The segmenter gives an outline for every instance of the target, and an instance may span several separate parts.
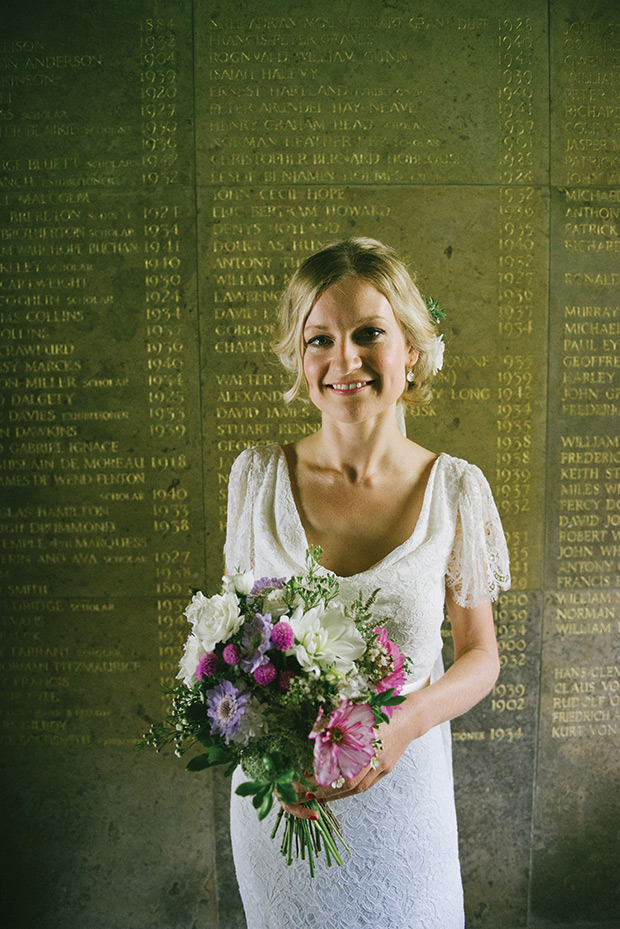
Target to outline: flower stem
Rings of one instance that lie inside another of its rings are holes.
[[[349,846],[344,841],[338,821],[327,804],[309,800],[303,805],[317,813],[318,818],[310,821],[279,811],[271,836],[274,839],[283,816],[285,824],[284,834],[281,846],[281,854],[285,857],[287,865],[291,865],[294,857],[306,860],[306,852],[311,877],[315,876],[315,862],[318,858],[320,851],[324,849],[326,865],[330,868],[333,860],[340,866],[343,860],[336,844],[337,839],[347,852],[351,853]],[[293,853],[293,841],[296,846]]]

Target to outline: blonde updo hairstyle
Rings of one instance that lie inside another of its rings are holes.
[[[286,402],[291,402],[305,385],[303,370],[304,344],[303,331],[307,319],[318,298],[332,285],[352,277],[363,277],[387,298],[410,346],[420,353],[414,368],[414,383],[406,386],[400,401],[410,404],[423,404],[429,402],[431,395],[430,384],[433,374],[429,352],[437,335],[424,300],[405,266],[391,248],[374,239],[363,237],[351,237],[329,244],[306,259],[293,275],[279,302],[275,350],[283,366],[295,376],[293,386],[282,395]]]

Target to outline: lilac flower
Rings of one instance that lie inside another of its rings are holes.
[[[211,721],[211,727],[212,733],[225,737],[227,741],[238,731],[250,694],[237,690],[231,682],[224,681],[212,689],[207,695],[207,713]]]
[[[196,679],[201,682],[203,678],[212,676],[215,672],[219,663],[219,658],[214,652],[210,651],[204,653],[200,658],[196,672]]]
[[[257,596],[262,590],[269,589],[279,589],[283,588],[286,579],[264,577],[255,581],[255,582],[250,592],[250,596]]]
[[[245,624],[241,647],[241,669],[251,674],[259,667],[267,663],[269,659],[265,656],[265,652],[272,647],[271,638],[272,624],[270,614],[264,615],[257,613]]]

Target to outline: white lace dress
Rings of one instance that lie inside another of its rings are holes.
[[[449,725],[444,723],[412,742],[391,773],[365,793],[331,803],[353,854],[344,856],[344,866],[328,869],[322,860],[314,879],[309,878],[307,862],[294,860],[289,868],[280,854],[280,841],[269,839],[276,811],[261,823],[249,799],[235,796],[235,787],[245,779],[239,768],[233,777],[231,832],[236,871],[249,929],[462,929],[464,920],[453,791]],[[443,453],[433,464],[418,521],[411,537],[376,564],[358,575],[339,579],[342,595],[354,597],[381,588],[376,604],[377,614],[390,617],[387,627],[391,636],[415,662],[411,690],[441,675],[441,637],[445,589],[448,584],[457,602],[467,607],[495,597],[509,585],[508,555],[500,520],[486,479],[477,467]],[[256,576],[283,577],[304,572],[307,541],[293,497],[286,458],[280,446],[270,445],[245,450],[234,463],[230,476],[226,552],[227,570],[252,569]]]

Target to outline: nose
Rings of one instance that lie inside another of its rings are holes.
[[[352,339],[344,338],[337,343],[335,357],[335,363],[339,374],[346,375],[355,371],[361,367],[362,363],[358,347]]]

